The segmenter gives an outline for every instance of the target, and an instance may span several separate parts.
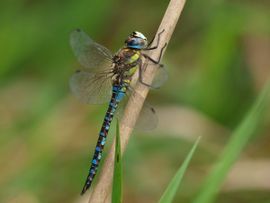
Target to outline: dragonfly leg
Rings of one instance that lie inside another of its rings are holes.
[[[160,54],[158,58],[158,60],[156,60],[152,58],[146,54],[141,54],[147,59],[148,59],[155,64],[159,64],[160,67],[163,67],[164,65],[159,63],[161,59],[162,54],[164,50],[167,45],[167,43],[165,43],[165,44],[162,48],[160,52]]]
[[[143,80],[142,74],[143,72],[143,68],[141,64],[139,67],[139,82],[148,87],[153,89],[157,89],[160,87],[156,87],[150,84],[145,83]]]
[[[160,52],[160,54],[158,58],[158,60],[156,60],[152,58],[146,54],[143,53],[142,56],[146,58],[144,59],[147,59],[153,63],[159,66],[157,67],[159,68],[163,68],[164,66],[164,65],[159,63],[161,59],[161,57],[165,48],[167,45],[167,43],[165,43],[165,44],[162,48]],[[139,67],[139,81],[146,86],[151,88],[154,89],[158,89],[159,87],[154,86],[150,84],[145,83],[143,80],[142,73],[144,69],[143,68],[142,64],[140,64]]]
[[[152,44],[154,40],[154,38],[152,39],[147,48],[143,49],[146,50],[152,50],[157,48],[159,44],[160,40],[161,33],[162,34],[165,30],[164,28],[162,31],[158,33],[157,44],[155,46],[151,47],[150,47]]]

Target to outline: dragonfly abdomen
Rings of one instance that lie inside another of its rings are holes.
[[[111,122],[113,118],[115,112],[117,108],[119,103],[123,98],[125,96],[127,83],[125,83],[118,85],[114,85],[112,91],[112,96],[103,122],[102,127],[100,131],[98,140],[96,146],[92,161],[91,160],[91,165],[88,176],[82,191],[81,194],[84,194],[86,190],[90,187],[95,176],[97,172],[98,168],[102,155],[103,149],[105,145],[109,129],[110,129]]]

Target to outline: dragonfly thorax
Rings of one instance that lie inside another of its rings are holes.
[[[120,77],[125,78],[130,78],[136,71],[141,63],[141,51],[139,50],[127,48],[121,48],[113,58],[114,64],[115,64],[114,69],[113,71],[115,75],[120,75]]]

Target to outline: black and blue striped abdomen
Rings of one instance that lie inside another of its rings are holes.
[[[93,157],[91,164],[91,165],[88,176],[82,191],[81,194],[84,194],[86,190],[90,187],[95,176],[102,156],[103,149],[105,145],[109,129],[110,129],[111,122],[113,118],[115,112],[117,108],[119,103],[125,95],[126,91],[126,83],[124,83],[120,85],[115,85],[114,84],[112,92],[113,91],[111,99],[103,122],[102,127],[100,131],[98,139]]]

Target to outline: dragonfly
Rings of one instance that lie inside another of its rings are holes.
[[[131,90],[131,83],[134,76],[138,71],[138,81],[149,87],[156,88],[159,84],[164,82],[167,78],[167,74],[160,61],[164,47],[162,47],[158,60],[155,60],[149,56],[145,52],[158,48],[160,37],[164,30],[158,34],[156,46],[152,46],[153,39],[149,44],[146,37],[141,33],[137,31],[132,32],[127,38],[124,43],[124,46],[114,55],[105,47],[92,40],[82,29],[75,29],[70,36],[70,44],[75,55],[81,66],[72,76],[70,79],[70,87],[72,92],[81,102],[89,104],[100,104],[108,102],[108,108],[105,115],[94,152],[86,180],[81,193],[82,196],[90,187],[97,172],[99,164],[101,160],[102,154],[110,127],[114,116],[119,104]],[[157,71],[160,73],[157,82],[153,82],[152,84],[147,84],[142,78],[143,68],[146,63],[142,59],[147,59],[152,65],[152,67],[156,67],[161,71]],[[155,113],[152,108],[145,112]]]

